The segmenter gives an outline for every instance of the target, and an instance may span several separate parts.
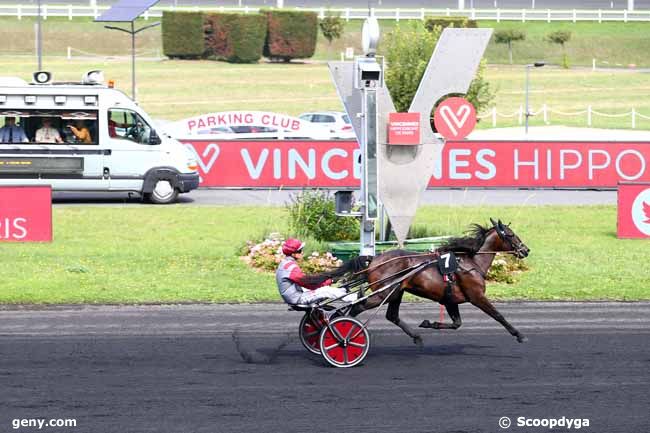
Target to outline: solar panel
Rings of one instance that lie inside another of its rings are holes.
[[[94,21],[99,22],[131,22],[155,4],[160,0],[120,0]]]

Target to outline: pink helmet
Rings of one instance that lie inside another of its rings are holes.
[[[305,244],[299,240],[294,238],[288,238],[282,246],[282,252],[287,256],[295,253],[300,251],[304,248]]]

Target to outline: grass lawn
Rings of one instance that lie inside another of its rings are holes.
[[[140,60],[137,66],[139,102],[153,117],[174,120],[214,111],[241,110],[263,110],[297,115],[306,111],[343,109],[324,63],[268,64],[241,65],[210,61],[152,61]],[[569,70],[549,66],[532,70],[530,76],[530,107],[536,112],[545,104],[552,110],[568,113],[583,111],[590,104],[595,111],[610,114],[620,114],[636,109],[641,115],[650,116],[650,74],[625,70],[592,72],[589,68],[574,68]],[[567,46],[572,63],[590,65],[592,56],[611,63],[650,65],[646,48],[650,40],[650,23],[552,23],[482,22],[481,26],[498,28],[523,27],[528,35],[527,40],[515,44],[514,62],[524,63],[542,59],[555,63],[560,55],[559,48],[542,41],[548,31],[563,28],[573,30],[574,36]],[[115,79],[117,87],[131,93],[130,64],[129,60],[103,57],[129,53],[129,38],[119,33],[106,30],[99,24],[85,19],[68,20],[59,18],[44,21],[45,52],[44,68],[53,71],[57,80],[79,80],[83,72],[92,69],[104,69],[107,79]],[[33,20],[2,17],[0,21],[0,39],[5,42],[0,49],[0,75],[16,75],[28,79],[36,68],[36,58],[25,55],[33,52]],[[507,60],[506,46],[490,43],[486,54],[489,64],[487,78],[496,94],[495,104],[499,113],[512,115],[524,102],[524,68],[520,65],[503,65]],[[347,45],[359,48],[361,21],[352,21],[347,24],[345,36],[330,47],[320,35],[315,59],[335,58]],[[138,50],[148,55],[161,50],[160,30],[157,26],[138,35]],[[593,115],[593,126],[600,128],[631,128],[631,116],[611,118]],[[575,116],[551,114],[549,120],[551,125],[587,126],[586,114]],[[63,56],[67,46],[103,55],[97,58],[87,57],[68,61]],[[517,126],[517,118],[498,117],[497,127]],[[637,117],[636,128],[650,130],[650,120]],[[385,34],[398,23],[382,20],[381,24]],[[530,119],[530,125],[544,125],[543,118],[540,114]],[[490,128],[492,121],[488,118],[479,123],[479,128]]]
[[[209,61],[176,61],[140,61],[137,67],[139,95],[139,102],[147,112],[156,118],[175,120],[213,111],[244,110],[264,110],[297,115],[308,110],[343,110],[325,63],[236,65]],[[650,74],[626,72],[594,72],[584,69],[567,70],[551,67],[533,69],[530,79],[530,107],[536,112],[544,103],[552,109],[564,112],[584,111],[589,104],[597,111],[613,114],[628,112],[635,108],[637,112],[650,117]],[[114,79],[118,88],[130,94],[130,62],[122,60],[77,60],[69,61],[59,58],[46,58],[44,64],[46,69],[53,71],[57,80],[79,80],[83,71],[100,68],[104,70],[107,79]],[[496,93],[495,103],[499,113],[512,114],[524,103],[524,69],[520,66],[504,66],[492,65],[487,68],[487,78]],[[34,62],[21,58],[0,57],[4,75],[16,75],[28,79],[35,68]],[[601,128],[631,128],[631,118],[609,118],[593,116],[593,126]],[[586,116],[564,116],[551,114],[549,120],[551,125],[586,126]],[[516,118],[498,118],[497,127],[516,126]],[[650,121],[637,117],[636,129],[650,129]],[[531,118],[530,125],[544,125],[540,115]],[[479,128],[490,128],[492,121],[488,118],[479,123]]]
[[[236,255],[237,248],[245,241],[272,231],[286,231],[286,211],[282,208],[143,206],[131,208],[64,207],[54,209],[54,242],[50,244],[0,244],[1,264],[0,303],[102,303],[279,301],[273,275],[256,272],[248,268]],[[579,207],[504,207],[421,207],[416,222],[429,225],[444,233],[458,234],[472,222],[487,222],[490,216],[513,222],[513,227],[532,250],[528,261],[531,268],[515,285],[491,285],[487,291],[492,298],[505,300],[520,299],[606,299],[625,300],[650,299],[650,249],[647,241],[618,240],[615,236],[615,208],[611,206]]]

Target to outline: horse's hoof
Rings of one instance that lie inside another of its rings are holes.
[[[519,343],[524,343],[529,341],[528,338],[522,335],[518,335],[516,338]]]
[[[419,326],[419,327],[424,328],[432,328],[433,326],[429,320],[423,320]]]
[[[418,335],[418,336],[413,337],[414,345],[415,343],[418,347],[419,348],[423,348],[424,344],[423,343],[422,337]]]

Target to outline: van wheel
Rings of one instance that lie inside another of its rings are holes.
[[[164,179],[160,179],[155,182],[152,192],[145,194],[145,198],[152,203],[157,204],[167,204],[175,202],[178,197],[179,193],[177,189],[173,187],[171,181]]]

